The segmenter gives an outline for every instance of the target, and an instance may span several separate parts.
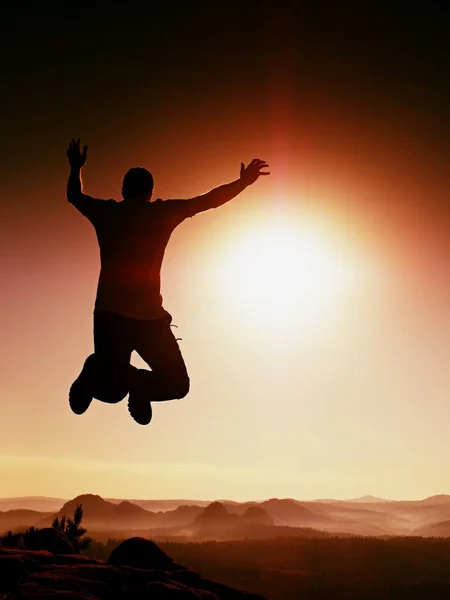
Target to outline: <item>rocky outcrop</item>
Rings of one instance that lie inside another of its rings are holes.
[[[185,568],[173,561],[155,542],[143,537],[136,537],[125,540],[112,551],[107,563],[115,566],[127,566],[144,569],[149,568],[154,568],[164,570],[177,570]]]
[[[152,542],[135,538],[122,543],[111,556],[109,564],[78,555],[56,555],[46,550],[32,551],[18,549],[0,548],[0,598],[11,600],[47,600],[63,598],[69,600],[143,600],[148,598],[170,600],[263,600],[261,596],[239,591],[233,588],[202,578],[200,574],[174,562]],[[143,550],[146,560],[136,561],[136,553],[139,549]],[[120,564],[122,560],[129,563],[140,564],[140,568]]]

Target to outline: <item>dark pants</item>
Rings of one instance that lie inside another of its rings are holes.
[[[165,317],[154,320],[143,320],[135,319],[111,312],[101,311],[94,313],[94,340],[95,354],[90,357],[93,361],[95,376],[95,397],[106,402],[117,402],[124,398],[131,389],[138,386],[147,394],[150,401],[162,401],[182,398],[188,394],[190,383],[185,364],[177,341],[171,329],[172,318],[169,314]],[[132,351],[136,351],[152,370],[137,369],[129,364]]]

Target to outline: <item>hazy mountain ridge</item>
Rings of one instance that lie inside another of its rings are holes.
[[[391,500],[387,500],[382,498],[376,497],[372,495],[366,495],[352,499],[350,499],[350,501],[355,502],[365,503],[367,502],[371,503],[376,502],[376,503],[381,502],[391,502]]]
[[[327,500],[301,501],[290,498],[273,498],[263,501],[249,501],[243,502],[229,501],[143,500],[137,501],[114,499],[106,499],[94,494],[83,494],[63,503],[56,512],[38,511],[25,508],[30,500],[33,506],[39,504],[39,497],[23,498],[25,507],[18,508],[21,498],[0,499],[0,507],[11,501],[15,508],[0,512],[0,532],[32,525],[40,527],[50,526],[55,516],[72,515],[77,505],[82,503],[84,512],[84,524],[90,531],[141,532],[151,535],[177,537],[192,536],[204,539],[231,539],[234,534],[240,540],[244,535],[281,535],[281,529],[285,529],[286,535],[302,534],[291,529],[324,531],[330,533],[377,536],[394,535],[450,535],[450,495],[441,494],[414,501],[394,501],[365,496],[351,500]],[[150,510],[144,506],[163,507],[167,510]],[[56,502],[54,498],[44,498],[42,502]],[[254,515],[253,521],[248,515]]]
[[[436,522],[419,527],[414,531],[415,535],[418,535],[426,537],[450,537],[450,519],[444,521]]]
[[[166,500],[162,499],[157,499],[153,500],[128,498],[128,501],[147,510],[155,512],[163,512],[176,509],[180,506],[190,506],[194,505],[204,507],[211,503],[214,500],[203,500],[181,499],[170,499]],[[120,504],[124,499],[110,498],[106,498],[104,499],[114,504]]]
[[[55,512],[59,510],[68,499],[48,497],[31,496],[29,497],[20,497],[0,498],[0,511],[7,511],[17,509],[27,509],[42,512]]]
[[[0,511],[0,532],[10,528],[25,527],[38,522],[45,518],[49,518],[53,513],[44,513],[37,511],[26,509],[13,509],[8,511]]]

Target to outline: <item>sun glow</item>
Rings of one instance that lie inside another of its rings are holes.
[[[247,316],[259,319],[298,319],[310,323],[320,322],[336,303],[350,273],[345,260],[334,246],[332,236],[310,224],[293,224],[286,220],[276,220],[243,231],[229,243],[233,248],[226,254],[224,262],[220,268],[220,276],[226,287],[226,297],[239,307]]]

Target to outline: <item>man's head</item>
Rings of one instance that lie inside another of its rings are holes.
[[[124,199],[137,199],[145,201],[150,200],[153,192],[154,184],[153,176],[147,169],[139,167],[131,168],[124,176],[122,188],[122,194]]]

